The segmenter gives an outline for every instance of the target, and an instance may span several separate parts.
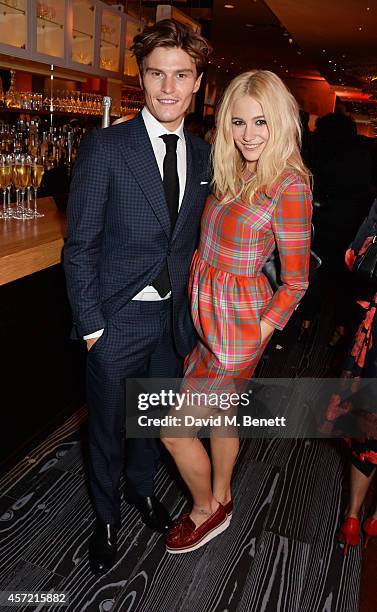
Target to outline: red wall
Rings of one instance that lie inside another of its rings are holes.
[[[16,90],[20,91],[21,92],[31,92],[32,90],[32,74],[20,71],[17,70],[15,76],[15,84]]]
[[[333,112],[335,107],[335,94],[329,85],[326,80],[309,79],[293,77],[291,78],[283,78],[286,84],[298,102],[301,108],[311,115],[321,116]]]

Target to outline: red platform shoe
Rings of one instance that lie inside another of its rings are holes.
[[[349,546],[357,546],[360,541],[360,524],[358,519],[353,517],[347,517],[340,528],[337,538],[338,538],[338,542],[345,544],[344,551],[344,556],[346,556]]]
[[[233,511],[233,502],[231,499],[228,503],[224,504],[224,508],[227,515],[229,519],[231,519]]]
[[[367,546],[368,542],[371,537],[376,537],[377,535],[377,519],[372,517],[369,517],[364,521],[363,528],[366,535],[365,547]]]
[[[173,554],[190,552],[196,550],[227,529],[230,522],[223,506],[220,503],[218,508],[204,523],[197,527],[188,514],[183,515],[176,525],[169,531],[166,540],[166,551]]]

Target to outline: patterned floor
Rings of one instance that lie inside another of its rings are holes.
[[[243,442],[234,480],[235,511],[229,529],[207,546],[186,556],[165,554],[163,537],[153,533],[139,521],[137,512],[124,503],[122,528],[119,535],[119,560],[110,573],[98,579],[91,575],[87,560],[87,542],[93,519],[85,483],[85,468],[82,460],[86,437],[86,413],[83,407],[23,460],[0,481],[0,529],[1,535],[0,590],[45,591],[52,589],[69,592],[69,605],[61,610],[101,612],[356,612],[359,608],[359,590],[361,566],[361,546],[353,550],[345,557],[334,541],[344,502],[345,464],[339,444],[318,440],[249,440]],[[336,356],[320,334],[300,345],[292,341],[297,330],[293,323],[290,331],[275,337],[270,351],[261,364],[259,376],[325,375]],[[176,517],[185,507],[185,498],[169,469],[163,464],[157,476],[157,494]],[[0,610],[57,610],[56,606],[25,607],[20,604]]]

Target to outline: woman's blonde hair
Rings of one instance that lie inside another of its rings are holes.
[[[300,152],[301,134],[301,126],[297,102],[279,77],[271,71],[263,70],[253,70],[241,74],[231,81],[224,93],[217,114],[217,131],[212,153],[213,170],[213,186],[216,197],[223,198],[227,201],[239,198],[250,203],[254,194],[262,189],[269,196],[274,185],[284,173],[291,171],[296,172],[309,182],[309,173],[302,160]],[[246,166],[246,162],[234,142],[232,132],[232,107],[235,100],[248,95],[252,96],[262,107],[269,133],[269,139],[257,163],[256,173],[248,180],[243,178]]]

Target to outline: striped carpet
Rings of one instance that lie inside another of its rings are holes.
[[[0,481],[0,530],[1,534],[0,591],[64,591],[69,593],[69,605],[61,610],[78,611],[171,612],[358,612],[362,546],[352,549],[345,559],[335,539],[344,504],[345,467],[340,445],[320,440],[243,440],[234,478],[235,511],[229,529],[205,547],[187,555],[169,555],[165,553],[163,537],[146,528],[138,517],[138,513],[123,502],[118,562],[110,572],[101,578],[92,577],[87,560],[87,543],[93,520],[85,482],[85,469],[82,457],[86,438],[86,415],[84,407],[51,435]],[[275,337],[268,353],[262,361],[259,372],[260,376],[324,376],[336,354],[328,353],[320,333],[303,345],[291,341],[297,331],[294,321],[288,331]],[[187,503],[177,480],[171,477],[171,470],[163,464],[158,473],[156,485],[158,496],[176,518]],[[57,610],[56,606],[25,606],[18,604],[0,610]]]

